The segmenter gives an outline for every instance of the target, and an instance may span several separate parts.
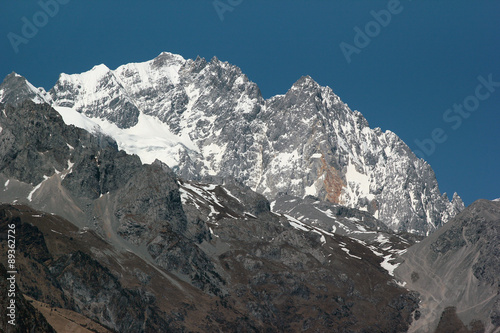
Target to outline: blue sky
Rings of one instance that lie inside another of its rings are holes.
[[[348,0],[342,1],[310,0],[304,1],[216,0],[106,1],[43,0],[39,1],[3,1],[0,6],[0,77],[16,70],[36,86],[51,88],[61,72],[78,73],[102,63],[113,69],[124,63],[146,61],[165,51],[181,54],[186,58],[194,58],[198,55],[209,59],[215,56],[238,66],[259,86],[264,97],[285,93],[300,76],[308,74],[322,85],[328,85],[353,109],[361,111],[372,126],[395,132],[414,150],[420,150],[435,171],[442,192],[459,192],[467,205],[480,198],[492,199],[500,197],[500,84],[490,83],[486,88],[479,77],[487,81],[500,82],[500,1],[445,0],[408,1]],[[39,24],[38,31],[22,30],[26,22]],[[52,5],[43,13],[44,5],[59,1],[57,12]],[[454,104],[465,104],[468,109],[454,110]],[[351,51],[347,59],[340,45]]]

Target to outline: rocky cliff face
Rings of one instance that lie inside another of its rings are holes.
[[[0,231],[4,232],[9,224],[15,224],[16,236],[19,242],[16,265],[19,273],[17,277],[21,283],[18,293],[22,292],[33,298],[52,306],[73,310],[101,323],[105,326],[120,332],[143,331],[146,326],[150,330],[163,331],[169,329],[168,316],[163,314],[155,307],[153,297],[141,290],[125,288],[115,275],[109,269],[93,258],[92,251],[111,249],[94,235],[85,235],[68,222],[50,214],[46,214],[32,210],[25,206],[1,205],[0,210]],[[37,323],[28,323],[19,332],[29,332],[33,328],[37,328]],[[29,320],[30,316],[19,312],[18,323]],[[40,328],[37,332],[50,332],[52,330]],[[33,310],[33,318],[36,314],[43,319],[39,313]],[[5,250],[0,258],[5,259]],[[2,243],[2,250],[6,249]],[[96,256],[102,260],[103,256]],[[83,246],[86,242],[89,247]]]
[[[412,325],[409,332],[429,332],[438,326],[442,328],[450,325],[457,327],[463,326],[475,332],[480,328],[485,332],[498,332],[500,328],[500,248],[499,244],[500,230],[500,202],[496,201],[478,200],[433,234],[419,243],[409,248],[407,253],[403,255],[404,261],[395,271],[397,277],[407,282],[407,288],[420,292],[422,299],[420,308],[421,318]]]
[[[288,215],[273,212],[266,198],[237,180],[205,179],[205,183],[178,178],[164,163],[157,161],[149,165],[142,165],[137,157],[118,151],[114,141],[104,136],[96,137],[81,129],[65,125],[58,113],[48,106],[27,101],[15,107],[0,105],[0,149],[4,154],[0,166],[0,201],[16,204],[0,207],[3,225],[14,219],[23,245],[19,247],[19,288],[30,297],[53,306],[73,310],[113,330],[122,332],[195,331],[288,331],[401,332],[408,328],[418,307],[417,295],[399,286],[383,264],[387,260],[374,253],[386,246],[385,241],[368,245],[342,234],[336,234]],[[342,217],[359,217],[354,225],[376,234],[378,227],[390,232],[385,226],[365,212],[356,211]],[[0,255],[2,261],[6,252],[2,248]],[[37,211],[21,204],[33,206]]]
[[[1,307],[0,312],[1,317],[0,322],[0,331],[8,333],[15,332],[54,333],[56,332],[47,322],[40,312],[35,309],[25,298],[16,284],[16,294],[14,298],[7,297],[7,290],[11,288],[9,280],[7,280],[11,275],[7,273],[7,271],[4,265],[0,263],[0,287],[2,291],[2,298],[0,302]],[[15,300],[15,318],[9,317],[10,311],[7,307],[11,305],[9,302],[11,299]],[[8,322],[11,321],[15,323],[15,326]]]
[[[264,100],[256,84],[249,81],[239,68],[214,58],[209,63],[204,59],[186,60],[177,55],[163,53],[151,61],[124,65],[112,71],[102,64],[85,73],[72,75],[62,74],[50,92],[26,88],[26,97],[50,103],[71,123],[113,136],[120,148],[139,155],[143,162],[150,163],[157,157],[185,179],[195,180],[208,175],[224,178],[234,177],[271,200],[280,192],[301,197],[311,195],[338,204],[367,211],[394,230],[429,234],[465,207],[457,194],[450,200],[440,193],[434,173],[426,162],[416,157],[394,133],[370,128],[367,121],[359,112],[350,110],[330,88],[320,86],[309,77],[301,77],[287,93]],[[0,101],[11,102],[20,98],[11,91],[19,91],[20,78],[12,73],[0,87]]]
[[[47,94],[43,88],[37,88],[30,84],[25,78],[18,74],[13,72],[4,79],[5,84],[1,85],[0,90],[0,102],[7,104],[16,105],[20,104],[27,99],[30,99],[37,103],[45,102],[48,99],[50,99],[50,95]]]

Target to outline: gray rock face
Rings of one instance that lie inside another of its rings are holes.
[[[110,146],[106,148],[96,149],[84,149],[80,154],[75,153],[72,167],[79,170],[79,173],[70,172],[64,179],[62,183],[68,189],[77,197],[81,198],[96,199],[101,195],[117,189],[122,186],[124,182],[128,181],[141,165],[140,160],[135,156],[127,155],[124,151],[118,152]]]
[[[426,162],[417,158],[397,135],[389,131],[383,132],[378,128],[371,129],[361,113],[350,110],[330,88],[320,86],[309,77],[300,78],[285,95],[279,95],[264,101],[256,84],[249,81],[239,68],[214,58],[209,63],[205,59],[187,60],[177,55],[163,53],[151,61],[124,65],[112,71],[102,64],[85,73],[72,75],[62,74],[48,96],[41,93],[33,98],[31,90],[24,96],[46,101],[57,107],[69,107],[90,117],[104,119],[123,129],[132,127],[140,123],[141,115],[152,116],[167,124],[169,133],[163,145],[169,150],[168,165],[182,178],[195,180],[208,175],[225,178],[231,176],[272,200],[280,191],[297,196],[312,195],[324,200],[367,211],[394,230],[425,234],[430,233],[464,208],[461,198],[455,194],[452,201],[440,193],[434,173]],[[9,82],[20,78],[7,77],[3,95],[12,95],[10,87],[20,87]],[[160,149],[157,142],[144,150]],[[13,98],[3,98],[7,102]]]
[[[407,288],[420,292],[422,300],[420,309],[421,318],[412,325],[409,332],[428,332],[433,330],[437,327],[442,311],[453,311],[446,307],[455,307],[456,315],[465,325],[474,326],[480,320],[486,332],[497,332],[500,328],[499,314],[500,270],[499,244],[500,230],[500,202],[478,200],[450,221],[436,232],[419,243],[409,248],[407,253],[403,255],[404,261],[395,271],[397,277],[407,282]]]
[[[289,215],[299,219],[309,224],[317,226],[324,230],[343,235],[351,235],[363,232],[363,229],[375,230],[391,234],[391,230],[383,223],[373,217],[370,213],[320,200],[316,197],[309,196],[302,198],[291,196],[283,193],[278,195],[272,203],[273,211]]]
[[[192,282],[196,287],[214,294],[223,294],[221,289],[224,282],[216,271],[211,261],[203,251],[193,244],[198,244],[209,238],[208,228],[198,221],[191,221],[187,219],[182,207],[179,186],[171,171],[166,171],[161,163],[155,163],[151,165],[144,165],[132,178],[113,195],[116,199],[114,206],[116,207],[115,216],[118,222],[117,234],[124,239],[135,245],[147,244],[146,248],[149,254],[158,266],[185,277]],[[203,272],[202,277],[199,272]]]
[[[2,106],[2,110],[0,123],[2,128],[0,135],[0,155],[1,161],[0,168],[5,175],[35,185],[43,181],[45,176],[52,176],[56,170],[64,170],[67,166],[67,157],[70,150],[66,143],[76,144],[75,137],[65,138],[69,132],[60,115],[48,105],[40,105],[27,101],[20,104],[20,108],[15,111],[10,105]],[[26,126],[17,126],[22,122]],[[32,164],[38,166],[33,169]]]
[[[6,76],[4,80],[0,86],[0,102],[6,104],[17,105],[21,103],[26,99],[30,99],[38,103],[45,102],[47,98],[51,98],[50,97],[43,88],[37,88],[30,84],[25,78],[20,75],[13,72]]]
[[[46,239],[42,231],[26,221],[35,212],[23,207],[16,208],[8,205],[1,205],[0,210],[0,233],[5,232],[7,224],[15,223],[17,236],[23,240],[23,246],[18,248],[18,253],[25,255],[17,261],[18,270],[28,274],[25,279],[18,274],[17,279],[22,282],[21,288],[17,289],[20,300],[18,309],[20,318],[18,322],[22,332],[55,332],[45,321],[45,319],[24,300],[23,293],[47,302],[52,306],[64,307],[85,315],[116,331],[123,332],[153,330],[169,330],[169,324],[170,318],[155,307],[155,297],[142,290],[135,290],[124,287],[108,268],[104,266],[85,252],[74,249],[73,237],[58,240],[59,251],[55,251],[52,246],[48,249]],[[47,218],[40,215],[39,219],[43,219],[45,223],[53,225],[54,216]],[[64,230],[64,223],[58,223],[57,228]],[[5,275],[4,267],[0,265],[0,274]],[[76,236],[70,233],[66,236]]]
[[[161,317],[157,311],[152,311],[154,299],[134,291],[123,288],[117,278],[98,262],[83,252],[78,251],[59,257],[50,267],[51,274],[58,283],[61,289],[68,295],[74,295],[72,299],[75,311],[94,317],[98,322],[119,332],[135,331],[136,332],[143,331],[146,322],[151,321],[163,329],[168,329],[167,321]],[[145,313],[149,313],[154,318],[146,318]]]
[[[393,254],[393,259],[397,257],[400,252],[404,253],[409,246],[423,239],[424,237],[404,232],[397,233],[388,228],[384,223],[376,219],[367,212],[328,202],[322,201],[315,197],[309,196],[302,198],[282,194],[277,196],[276,200],[271,203],[274,212],[285,214],[297,219],[306,224],[324,230],[324,231],[349,237],[368,247],[377,252],[379,256],[385,255],[389,253]]]
[[[90,199],[94,199],[107,192],[115,189],[129,179],[133,171],[142,165],[138,157],[125,154],[125,152],[118,152],[116,144],[111,138],[104,136],[94,136],[83,130],[65,124],[59,114],[47,104],[36,104],[27,100],[15,108],[9,105],[3,107],[0,116],[0,125],[3,129],[0,133],[0,170],[4,175],[32,185],[36,185],[64,170],[75,168],[79,173],[68,172],[62,183],[77,197],[84,197]]]

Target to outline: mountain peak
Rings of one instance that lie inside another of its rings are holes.
[[[317,89],[322,87],[310,76],[308,75],[304,75],[306,76],[302,76],[293,84],[291,89]]]
[[[104,64],[100,64],[95,66],[89,71],[96,72],[107,72],[111,70]]]
[[[164,51],[160,53],[155,59],[161,58],[165,58],[181,60],[186,60],[180,55],[169,52]]]
[[[32,84],[28,82],[26,78],[14,72],[12,72],[4,78],[3,82],[0,85],[0,102],[6,104],[17,105],[21,103],[27,99],[32,100],[39,103],[47,102],[50,98],[43,88],[35,88]]]
[[[151,64],[153,68],[166,67],[174,65],[183,64],[187,61],[182,57],[182,56],[170,53],[171,52],[162,52],[155,58],[151,61]]]
[[[24,78],[23,76],[19,74],[14,71],[11,72],[11,73],[7,75],[4,79],[4,81],[9,80],[16,78]]]
[[[93,67],[89,70],[80,74],[71,74],[61,73],[59,77],[59,81],[76,83],[80,86],[87,86],[88,89],[91,86],[95,88],[97,82],[98,82],[111,71],[105,64],[100,64]],[[88,90],[92,92],[92,89]]]
[[[462,211],[465,207],[465,206],[461,198],[458,194],[457,192],[454,192],[451,202],[452,204],[458,211]]]
[[[1,84],[1,85],[5,86],[6,85],[12,85],[14,81],[15,82],[22,82],[26,81],[26,78],[19,74],[13,71],[4,78]]]

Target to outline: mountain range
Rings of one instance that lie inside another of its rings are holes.
[[[15,224],[18,238],[18,303],[24,319],[18,328],[40,332],[86,330],[98,332],[220,331],[395,332],[500,332],[499,202],[479,200],[466,209],[456,192],[451,201],[440,192],[431,166],[417,157],[394,132],[371,129],[361,113],[350,110],[330,88],[320,86],[309,77],[301,77],[286,94],[263,99],[258,88],[237,67],[214,58],[209,62],[203,59],[190,60],[165,52],[149,62],[123,65],[112,71],[102,64],[83,74],[61,75],[52,90],[37,88],[15,72],[7,76],[0,87],[0,238],[4,237],[8,224]],[[6,245],[2,242],[1,263],[6,262]],[[3,313],[0,330],[9,331]]]
[[[7,77],[0,88],[0,99],[8,104],[28,97],[36,101],[45,101],[58,110],[67,122],[94,132],[101,132],[115,139],[120,149],[139,156],[144,164],[160,159],[184,179],[200,180],[205,176],[234,177],[271,200],[280,192],[302,197],[309,195],[349,207],[365,210],[388,225],[391,229],[427,235],[463,209],[463,202],[455,192],[450,203],[446,194],[441,194],[433,170],[424,160],[417,158],[404,142],[393,132],[371,128],[360,112],[350,110],[330,88],[320,86],[310,77],[301,77],[285,95],[278,95],[264,101],[256,84],[249,81],[239,68],[214,58],[209,62],[201,58],[186,60],[178,55],[163,53],[151,61],[124,65],[112,71],[104,65],[96,66],[88,72],[73,75],[61,74],[55,86],[48,92],[41,88],[35,88],[23,78],[14,73]]]

